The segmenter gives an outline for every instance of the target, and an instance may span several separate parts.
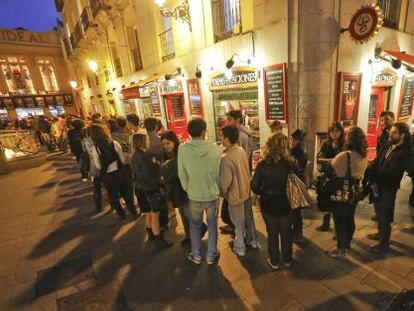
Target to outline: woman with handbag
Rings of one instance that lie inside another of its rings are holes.
[[[361,198],[359,187],[361,179],[367,166],[367,144],[365,135],[361,128],[355,127],[348,132],[343,152],[341,152],[332,160],[331,165],[334,176],[332,193],[331,198],[332,202],[331,206],[332,210],[337,238],[337,249],[330,253],[330,257],[344,257],[346,253],[351,247],[351,243],[355,229],[355,221],[354,221],[356,205]]]
[[[289,140],[283,133],[275,133],[269,137],[264,148],[262,160],[258,164],[251,182],[251,188],[254,193],[260,196],[260,209],[266,225],[269,258],[268,262],[273,270],[279,269],[280,257],[281,252],[283,261],[286,267],[290,267],[292,263],[292,212],[287,195],[287,183],[289,174],[292,168],[292,163],[289,151]],[[280,239],[281,249],[279,249],[279,241]]]
[[[330,221],[331,217],[330,204],[329,199],[325,201],[326,195],[322,186],[325,181],[325,172],[330,162],[337,154],[341,152],[344,144],[345,138],[344,128],[342,126],[339,122],[333,122],[328,130],[328,137],[322,144],[319,152],[317,156],[318,165],[318,169],[321,175],[318,179],[317,190],[317,194],[318,208],[324,213],[323,220],[322,224],[316,228],[317,231],[321,231],[323,232],[330,231]]]

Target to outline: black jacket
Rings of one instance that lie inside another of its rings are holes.
[[[297,145],[297,146],[291,149],[291,155],[296,159],[298,167],[298,171],[297,174],[300,179],[304,182],[305,180],[305,172],[308,162],[308,156],[306,151],[301,145]]]
[[[82,152],[82,135],[80,130],[74,129],[72,129],[68,131],[68,139],[70,147],[71,150],[73,154],[79,156]]]
[[[171,201],[174,207],[178,207],[188,202],[188,198],[187,194],[182,187],[181,183],[178,176],[178,164],[177,157],[175,157],[166,161],[165,161],[161,168],[160,178],[160,182],[163,192],[165,196],[166,200]]]
[[[389,137],[389,130],[385,129],[384,128],[379,136],[378,135],[377,142],[377,153],[380,153],[385,146],[387,145]]]
[[[391,152],[387,159],[385,156],[392,145],[391,143],[387,143],[367,169],[365,174],[365,178],[378,183],[379,189],[398,190],[405,170],[408,168],[412,155],[411,148],[406,148],[404,145],[396,147],[396,149]]]
[[[142,150],[136,150],[133,155],[131,162],[131,166],[133,174],[134,182],[136,188],[146,191],[156,191],[160,189],[159,181],[160,173],[160,163],[156,159],[156,158],[151,156],[146,152]]]

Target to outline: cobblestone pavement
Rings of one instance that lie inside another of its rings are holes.
[[[266,263],[266,246],[264,224],[257,207],[254,212],[262,249],[249,251],[245,258],[237,258],[230,250],[230,237],[219,235],[220,261],[217,267],[195,266],[185,259],[186,249],[180,246],[183,233],[180,221],[173,219],[166,237],[174,242],[173,248],[158,253],[146,239],[143,220],[121,222],[109,210],[108,205],[101,214],[94,214],[90,182],[81,182],[74,162],[70,156],[54,155],[46,163],[35,168],[0,176],[0,310],[239,310],[383,310],[403,289],[414,290],[414,231],[410,223],[407,198],[412,183],[407,177],[399,194],[396,221],[392,236],[392,254],[384,257],[370,254],[366,249],[374,243],[366,239],[365,234],[375,232],[375,224],[370,219],[373,208],[361,203],[357,213],[357,230],[353,249],[346,260],[330,259],[325,252],[336,246],[331,233],[320,233],[313,230],[320,222],[321,215],[313,211],[305,211],[305,244],[294,248],[295,263],[291,269],[271,272]]]

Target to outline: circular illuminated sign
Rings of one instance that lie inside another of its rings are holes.
[[[374,4],[373,5],[365,6],[361,7],[353,16],[350,23],[349,28],[350,34],[353,39],[357,42],[361,44],[368,41],[376,34],[377,34],[383,23],[382,13],[379,7]]]

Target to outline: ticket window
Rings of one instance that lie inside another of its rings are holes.
[[[16,108],[16,113],[18,117],[18,119],[21,119],[33,116],[45,115],[44,114],[43,108],[39,108],[41,107],[37,108]]]
[[[64,107],[60,106],[49,106],[49,110],[50,114],[54,117],[59,117],[57,116],[61,115],[65,114],[65,110]]]
[[[185,111],[184,106],[184,94],[173,94],[164,96],[164,102],[167,114],[167,120],[168,128],[176,133],[179,138],[184,140],[188,138],[187,125],[187,120]]]
[[[259,109],[257,99],[257,89],[247,89],[245,90],[237,90],[214,92],[214,105],[216,129],[216,139],[221,141],[221,133],[220,129],[227,123],[227,119],[226,114],[233,110],[241,110],[244,118],[244,124],[246,128],[250,130],[254,144],[254,150],[260,149],[259,120]]]

